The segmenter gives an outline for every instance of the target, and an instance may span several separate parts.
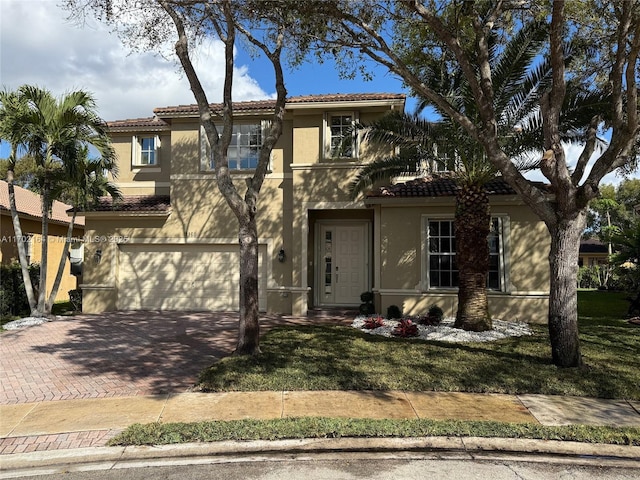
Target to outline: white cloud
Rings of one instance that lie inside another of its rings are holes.
[[[132,53],[123,45],[118,37],[97,21],[90,19],[82,28],[67,20],[68,13],[57,6],[55,0],[1,0],[0,5],[0,71],[3,88],[12,90],[24,84],[34,84],[47,89],[57,96],[74,89],[83,89],[93,93],[98,103],[99,114],[106,120],[111,120],[151,116],[154,107],[195,103],[187,81],[176,64],[152,53]],[[197,61],[200,76],[211,102],[221,101],[224,69],[223,52],[220,44],[212,43],[198,52]],[[250,75],[248,66],[239,65],[234,80],[234,100],[262,99],[269,96]]]

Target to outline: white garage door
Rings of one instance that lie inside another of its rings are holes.
[[[118,282],[118,308],[124,310],[177,310],[206,311],[239,311],[239,247],[235,245],[146,245],[122,245],[119,257]],[[261,310],[266,309],[266,276],[262,267],[266,249],[265,245],[259,247],[259,302]]]

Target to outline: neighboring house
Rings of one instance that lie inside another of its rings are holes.
[[[283,134],[272,154],[270,168],[259,196],[258,213],[260,282],[259,292],[260,310],[304,316],[309,309],[358,306],[361,292],[372,290],[376,295],[376,306],[382,313],[393,303],[408,313],[424,313],[429,305],[438,304],[451,315],[456,305],[454,240],[451,230],[454,208],[453,185],[417,180],[375,192],[364,200],[350,201],[347,186],[360,165],[373,154],[352,129],[356,122],[366,123],[391,110],[404,110],[405,96],[397,94],[340,94],[294,97],[287,100]],[[152,118],[109,122],[109,127],[120,162],[117,184],[125,197],[116,203],[106,199],[93,211],[85,212],[88,243],[86,247],[82,305],[85,312],[116,310],[238,310],[238,223],[218,190],[206,138],[201,134],[196,105],[156,108]],[[490,303],[495,318],[545,321],[548,304],[549,270],[548,266],[549,238],[545,227],[504,182],[496,181],[491,199],[494,222],[490,282]],[[240,189],[256,164],[262,135],[274,100],[235,103],[235,133],[229,151],[230,166]]]
[[[24,241],[28,263],[40,263],[41,257],[42,231],[42,205],[40,195],[15,185],[16,206],[19,214],[21,228],[23,235],[21,239],[16,237],[11,216],[7,181],[0,181],[0,263],[7,264],[18,260],[18,250],[17,241]],[[68,228],[71,218],[67,213],[71,206],[58,201],[53,202],[48,228],[47,294],[49,294],[53,285],[66,239]],[[69,299],[68,291],[77,288],[78,277],[71,274],[71,262],[67,261],[59,289],[55,301],[64,301]],[[81,241],[72,244],[69,253],[75,265],[81,264],[83,246]],[[84,234],[84,218],[77,216],[73,232],[73,239],[80,241]]]
[[[608,246],[604,244],[597,238],[589,238],[580,242],[579,253],[579,266],[584,266],[607,265],[609,262]]]

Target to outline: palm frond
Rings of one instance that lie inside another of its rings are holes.
[[[387,181],[394,177],[400,176],[412,172],[418,172],[422,158],[418,156],[405,153],[404,155],[391,156],[375,160],[361,167],[356,176],[349,185],[349,191],[351,199],[356,199],[358,195],[368,190],[378,182]]]

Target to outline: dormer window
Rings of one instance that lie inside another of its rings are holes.
[[[152,166],[158,164],[158,149],[160,146],[160,140],[158,136],[144,136],[134,136],[132,143],[132,165],[137,166]]]
[[[325,158],[343,158],[350,159],[358,157],[358,138],[356,125],[357,121],[357,116],[355,112],[339,112],[327,114],[325,120],[326,125],[325,132],[325,147],[326,149]]]

